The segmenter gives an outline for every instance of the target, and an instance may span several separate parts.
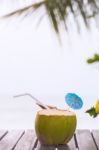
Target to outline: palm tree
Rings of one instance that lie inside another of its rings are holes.
[[[67,22],[70,15],[72,15],[75,21],[77,26],[79,25],[80,21],[79,16],[83,19],[84,23],[86,26],[87,28],[90,23],[91,18],[95,18],[95,17],[99,12],[99,1],[97,0],[39,0],[39,2],[32,3],[32,4],[25,7],[21,8],[18,9],[13,11],[3,17],[9,17],[17,14],[18,15],[25,14],[27,17],[30,12],[32,13],[37,10],[41,8],[42,6],[45,10],[45,12],[49,19],[50,23],[51,23],[53,28],[55,32],[59,35],[60,29],[60,25],[63,24],[66,29],[68,29],[68,25]]]

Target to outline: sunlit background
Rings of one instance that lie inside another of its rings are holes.
[[[38,15],[34,14],[25,19],[21,17],[17,18],[1,19],[0,22],[0,128],[34,128],[34,122],[36,113],[39,109],[35,104],[31,98],[27,97],[22,97],[15,99],[12,97],[15,95],[27,92],[30,93],[46,104],[55,105],[58,107],[67,109],[68,107],[65,102],[64,96],[69,92],[74,92],[78,94],[84,100],[84,105],[82,109],[76,112],[78,120],[78,124],[77,128],[86,128],[90,129],[95,128],[99,128],[99,118],[94,119],[90,117],[85,113],[86,109],[87,109],[94,105],[97,99],[99,99],[99,64],[89,65],[86,62],[87,59],[95,53],[99,51],[99,31],[96,26],[96,25],[93,21],[91,25],[91,30],[87,30],[83,24],[82,25],[80,33],[78,33],[73,22],[69,22],[70,26],[68,33],[62,27],[61,32],[61,43],[53,31],[46,16],[43,19],[40,24],[38,23],[39,17],[39,12]],[[6,13],[13,9],[18,7],[15,2],[14,8],[10,3],[8,3],[3,0],[1,0],[0,11],[1,16]],[[20,7],[22,5],[20,2]],[[40,12],[43,14],[43,11]]]

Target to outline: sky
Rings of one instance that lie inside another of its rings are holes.
[[[86,60],[94,54],[99,52],[99,43],[98,45],[99,37],[98,38],[99,32],[94,22],[91,23],[91,30],[87,30],[84,25],[81,25],[81,30],[78,34],[75,26],[70,20],[69,24],[69,31],[67,32],[62,27],[61,32],[61,45],[59,42],[57,37],[53,31],[47,17],[43,19],[39,26],[37,26],[39,14],[37,18],[35,13],[34,15],[27,18],[23,20],[20,16],[20,18],[1,19],[0,22],[0,107],[1,113],[0,117],[2,121],[1,127],[18,128],[26,128],[31,127],[31,123],[33,120],[37,110],[37,108],[33,102],[28,98],[14,100],[13,97],[15,95],[27,92],[35,96],[39,99],[44,103],[57,106],[63,108],[69,107],[65,103],[64,97],[66,93],[71,92],[76,93],[83,98],[84,104],[83,109],[77,112],[79,122],[78,125],[79,128],[93,128],[93,124],[96,123],[96,129],[99,125],[99,118],[94,120],[92,119],[83,112],[90,107],[95,104],[96,100],[99,99],[99,64],[87,65]],[[9,10],[7,10],[7,6],[3,5],[1,13],[2,14]],[[85,125],[84,121],[81,125],[80,123],[83,117],[88,121]],[[23,119],[25,121],[18,121]],[[25,119],[25,113],[27,117]],[[28,117],[28,122],[26,121]],[[30,113],[33,112],[33,115]]]

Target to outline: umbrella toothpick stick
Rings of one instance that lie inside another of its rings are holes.
[[[30,94],[29,93],[25,93],[23,94],[15,95],[14,98],[17,98],[23,96],[27,96],[31,97],[40,108],[45,109],[49,109],[49,107],[48,106],[44,104],[36,98]]]
[[[70,109],[71,107],[72,109],[72,105],[76,102],[74,100],[68,108],[68,112]]]

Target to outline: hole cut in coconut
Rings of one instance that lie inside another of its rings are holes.
[[[44,109],[42,110],[41,110],[37,113],[40,115],[53,116],[75,116],[75,113],[67,110],[57,109]]]

